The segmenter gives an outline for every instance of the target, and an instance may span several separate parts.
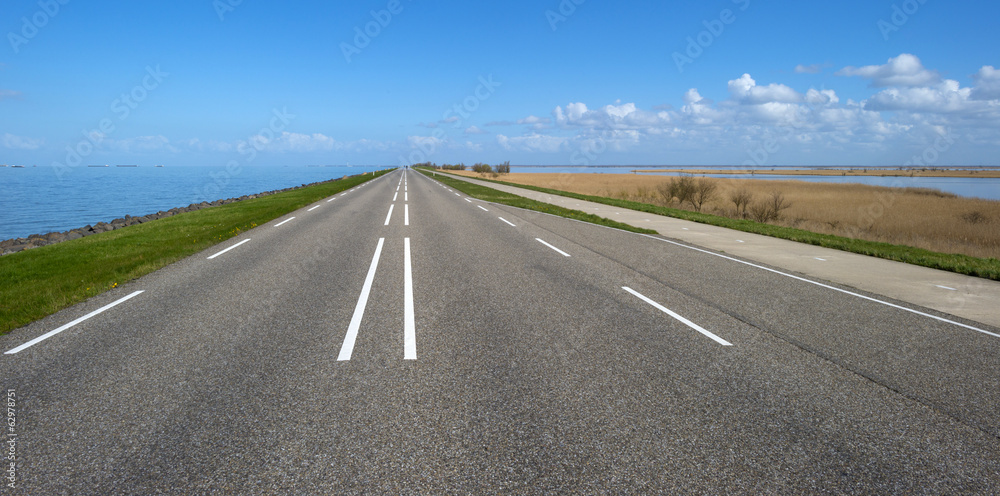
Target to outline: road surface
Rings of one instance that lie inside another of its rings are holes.
[[[1000,339],[996,328],[844,287],[819,282],[659,236],[639,235],[471,199],[413,171],[397,171],[268,223],[203,253],[0,338],[0,384],[9,401],[4,450],[16,451],[15,486],[4,494],[370,494],[695,493],[997,493],[1000,489]]]

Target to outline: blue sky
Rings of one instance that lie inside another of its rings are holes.
[[[382,0],[348,2],[231,0],[150,2],[46,0],[0,4],[0,32],[7,34],[0,50],[0,163],[54,165],[121,163],[222,166],[235,160],[242,165],[385,164],[411,162],[611,165],[901,165],[906,163],[1000,165],[1000,29],[1000,2],[924,0],[810,2],[742,0],[656,2],[577,0],[482,2]]]

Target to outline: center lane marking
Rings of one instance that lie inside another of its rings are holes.
[[[321,205],[317,205],[307,210],[307,212],[310,212],[315,210],[321,207],[319,206]]]
[[[416,360],[415,316],[414,313],[412,271],[410,238],[404,238],[404,360]]]
[[[391,217],[393,212],[394,206],[394,204],[390,206],[390,208],[387,217],[386,217],[384,225],[387,226],[389,225]]]
[[[490,211],[482,206],[476,206],[480,209],[487,212]]]
[[[724,346],[732,346],[732,344],[707,330],[663,306],[649,298],[628,287],[622,287],[622,289],[632,294],[652,306],[658,309],[684,324]]]
[[[404,224],[405,226],[409,226],[409,213],[408,204],[404,204]]]
[[[550,244],[539,238],[536,238],[536,242],[537,241],[555,251],[561,254],[566,257],[570,257],[571,256],[567,253],[561,250]]]
[[[275,225],[274,227],[278,227],[287,223],[295,219],[295,217],[292,217]]]
[[[380,238],[360,295],[355,310],[348,328],[346,336],[337,360],[340,361],[349,361],[351,358],[362,319],[370,294],[376,271],[384,244],[385,238]]]
[[[500,220],[506,223],[512,227],[516,227],[516,225],[505,219],[501,217],[498,217]]]

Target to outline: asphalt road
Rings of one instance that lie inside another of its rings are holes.
[[[15,486],[3,494],[299,494],[772,493],[987,494],[1000,492],[1000,349],[997,329],[847,288],[831,287],[657,236],[637,235],[467,198],[413,171],[398,171],[264,225],[214,248],[0,338],[0,386],[12,402],[2,436],[4,453],[16,451]]]

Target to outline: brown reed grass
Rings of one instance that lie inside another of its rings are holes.
[[[734,203],[730,199],[733,192],[745,189],[753,195],[754,201],[762,201],[774,192],[780,192],[790,204],[776,224],[827,234],[922,248],[943,253],[963,254],[983,258],[1000,258],[1000,201],[966,198],[931,189],[917,188],[894,188],[854,184],[767,180],[704,178],[717,184],[716,196],[702,210],[707,213],[738,218]],[[501,176],[499,180],[583,194],[623,199],[693,210],[690,204],[668,203],[658,192],[658,186],[673,179],[668,176],[617,174],[545,173],[513,173]],[[476,177],[472,172],[464,172],[466,176]]]

